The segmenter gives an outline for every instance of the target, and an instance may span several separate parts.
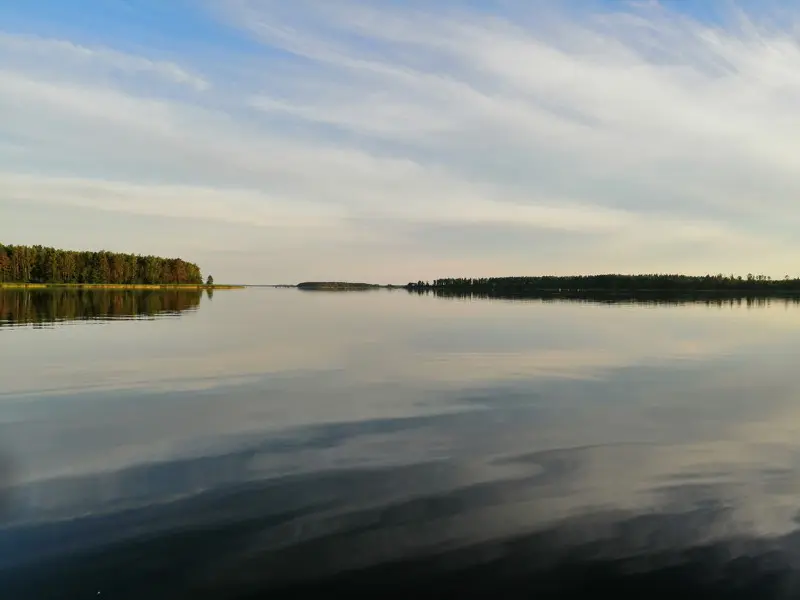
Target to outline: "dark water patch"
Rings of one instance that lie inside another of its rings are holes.
[[[626,598],[647,592],[652,595],[683,593],[725,598],[788,598],[800,588],[795,568],[800,566],[800,534],[760,535],[746,523],[741,523],[729,501],[729,486],[711,484],[679,485],[661,490],[662,500],[649,510],[585,508],[570,516],[555,518],[545,504],[554,494],[553,484],[571,481],[589,447],[514,456],[494,461],[498,466],[535,465],[540,469],[464,484],[471,466],[440,463],[290,476],[247,484],[229,484],[185,498],[175,498],[131,509],[48,522],[22,524],[0,529],[0,586],[15,598],[83,598],[97,593],[112,598],[250,598],[332,594],[443,597],[593,597],[602,592]]]
[[[408,504],[382,507],[383,519],[361,528],[367,517],[339,519],[337,528],[272,549],[258,542],[288,525],[302,531],[308,512],[275,514],[272,518],[235,519],[147,535],[82,552],[74,552],[29,565],[0,571],[0,585],[15,598],[86,598],[96,593],[113,598],[263,598],[334,595],[359,596],[477,598],[488,597],[553,598],[570,597],[593,598],[608,594],[615,598],[672,597],[680,592],[691,597],[789,599],[800,591],[800,536],[796,533],[768,538],[740,535],[708,540],[731,517],[724,507],[713,503],[685,512],[638,515],[617,511],[573,517],[530,532],[472,543],[460,541],[457,528],[446,540],[434,523],[463,510],[463,503],[420,498],[412,511]]]

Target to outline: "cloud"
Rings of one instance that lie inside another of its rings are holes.
[[[17,64],[25,68],[39,69],[48,67],[55,72],[68,68],[73,77],[77,71],[91,69],[104,69],[131,74],[142,74],[155,77],[167,82],[186,86],[197,91],[208,90],[209,84],[206,79],[183,68],[174,62],[155,60],[100,46],[85,46],[66,40],[14,34],[0,31],[0,54],[5,64]]]
[[[324,260],[348,277],[370,278],[381,268],[404,278],[448,276],[436,270],[454,264],[461,274],[505,273],[545,257],[553,268],[575,272],[604,270],[766,272],[779,277],[792,269],[789,249],[797,249],[795,199],[800,193],[794,162],[800,146],[792,134],[800,88],[800,53],[788,17],[778,26],[738,12],[715,24],[655,3],[626,3],[604,10],[533,9],[522,3],[506,3],[491,14],[453,2],[373,8],[349,1],[325,4],[240,1],[211,3],[213,18],[255,46],[221,45],[215,62],[199,61],[211,49],[195,39],[195,53],[154,46],[146,57],[86,40],[0,33],[0,108],[7,117],[0,126],[3,178],[15,177],[13,201],[60,203],[126,213],[173,216],[195,213],[201,218],[242,225],[280,227],[298,241],[309,227],[317,236],[295,254],[298,280],[324,270]],[[351,260],[348,238],[371,246],[381,265]],[[269,279],[284,266],[267,257],[257,278]],[[323,257],[311,258],[325,241],[335,245]],[[436,232],[449,238],[452,248],[443,248]],[[260,253],[269,255],[274,247],[265,241]],[[227,241],[236,251],[236,235]]]
[[[239,223],[253,226],[313,230],[318,227],[335,226],[339,218],[324,206],[287,203],[249,189],[222,189],[183,185],[142,185],[93,179],[46,177],[0,173],[0,183],[8,200],[49,204],[65,204],[77,207],[137,214],[180,218],[185,217],[230,223]],[[191,203],[191,215],[185,215],[183,203]]]
[[[310,107],[291,101],[259,103],[263,107],[360,130],[378,130],[387,120],[380,97],[392,100],[390,114],[399,113],[402,100],[414,110],[401,139],[415,132],[418,114],[423,108],[440,117],[444,130],[457,129],[456,141],[474,143],[473,151],[498,150],[511,161],[520,161],[519,150],[529,150],[524,159],[530,164],[542,158],[541,153],[569,152],[568,163],[577,177],[630,176],[633,168],[688,166],[697,158],[707,165],[755,163],[755,170],[783,171],[793,161],[785,151],[795,143],[780,121],[792,115],[793,100],[774,93],[777,88],[790,93],[793,79],[779,76],[798,59],[784,37],[737,37],[661,11],[635,20],[628,15],[605,15],[598,24],[561,22],[556,33],[528,30],[499,19],[487,21],[475,16],[457,17],[431,13],[376,12],[346,4],[350,9],[308,16],[313,11],[293,10],[285,27],[275,25],[274,4],[240,2],[239,21],[270,45],[297,54],[313,62],[337,73],[337,92],[343,79],[350,82],[350,99],[336,98],[334,105],[326,105],[329,77],[315,78],[316,92],[305,88],[302,96],[321,99]],[[399,52],[409,46],[435,67],[408,66],[395,56],[391,62],[379,55],[388,48]],[[655,48],[642,47],[643,31],[666,28]],[[359,44],[338,41],[347,34],[364,37]],[[431,118],[421,120],[423,134],[429,131]],[[732,209],[739,208],[736,198],[725,200]],[[715,204],[719,199],[708,197],[697,201]],[[447,145],[449,138],[443,135],[437,142]],[[383,94],[364,93],[378,88]]]

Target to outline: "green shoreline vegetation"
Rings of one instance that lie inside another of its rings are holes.
[[[168,258],[101,251],[73,251],[41,246],[0,245],[0,288],[9,289],[18,288],[37,289],[52,288],[143,289],[235,289],[243,286],[216,285],[210,275],[204,284],[199,265],[176,258]]]
[[[409,283],[404,287],[409,291],[459,295],[464,294],[518,296],[550,294],[575,295],[602,294],[606,295],[649,294],[673,294],[788,295],[800,294],[800,278],[773,279],[769,276],[749,274],[745,277],[732,275],[707,275],[701,276],[662,274],[629,275],[623,274],[602,274],[598,275],[474,278],[458,278],[438,279],[431,282],[421,281]]]

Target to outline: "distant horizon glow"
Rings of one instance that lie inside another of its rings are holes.
[[[0,242],[178,257],[196,263],[219,283],[272,284],[338,280],[396,284],[437,278],[618,273],[754,274],[797,277],[800,180],[796,178],[800,88],[800,8],[788,2],[565,2],[535,6],[528,2],[394,0],[370,4],[355,1],[205,0],[198,2],[33,0],[0,8]]]

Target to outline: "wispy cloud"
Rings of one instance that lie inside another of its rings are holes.
[[[155,216],[201,219],[227,223],[237,223],[263,227],[286,228],[295,231],[305,230],[310,233],[321,227],[341,227],[341,218],[326,205],[293,203],[249,189],[228,189],[183,185],[144,185],[89,179],[8,174],[0,172],[0,183],[7,199],[22,202],[26,201],[47,204],[64,204],[77,207]],[[186,213],[185,202],[191,202],[191,211]]]
[[[51,65],[58,71],[69,67],[74,77],[75,71],[86,69],[103,69],[132,74],[143,74],[159,78],[164,81],[187,86],[199,91],[209,88],[208,80],[183,68],[174,62],[155,60],[119,51],[101,46],[86,46],[74,43],[68,40],[44,38],[27,35],[18,35],[0,31],[0,51],[4,64],[14,63],[28,68],[37,69],[45,68]]]

